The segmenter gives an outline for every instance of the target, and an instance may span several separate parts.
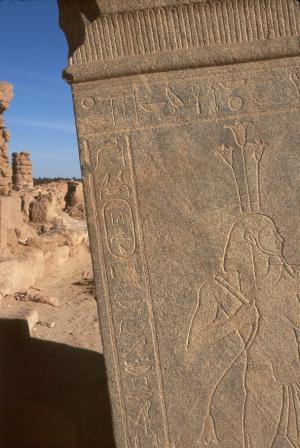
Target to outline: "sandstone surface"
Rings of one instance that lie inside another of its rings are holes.
[[[45,223],[50,223],[54,220],[57,215],[56,210],[56,198],[51,192],[44,194],[40,193],[33,199],[29,206],[29,217],[30,221],[38,224]]]
[[[69,43],[69,60],[64,75],[72,88],[99,312],[114,421],[117,448],[201,448],[214,446],[224,448],[300,448],[299,267],[300,222],[299,203],[299,134],[300,78],[299,65],[300,6],[297,0],[118,1],[95,0],[70,2],[59,0],[60,22]]]
[[[35,248],[31,248],[26,255],[0,259],[0,290],[2,295],[7,295],[12,294],[17,291],[27,291],[32,286],[33,286],[38,279],[42,278],[45,272],[45,263],[43,251]]]

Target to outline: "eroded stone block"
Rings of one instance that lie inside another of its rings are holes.
[[[23,151],[19,153],[15,152],[12,155],[12,180],[14,189],[18,191],[19,190],[29,189],[33,187],[32,163],[30,159],[30,153],[26,152],[27,151]]]
[[[6,247],[8,240],[8,231],[16,228],[22,225],[23,221],[21,211],[21,204],[19,199],[15,197],[0,195],[0,247]]]
[[[299,136],[299,49],[300,11],[298,1],[290,0],[155,2],[140,2],[138,6],[109,10],[106,1],[101,11],[101,1],[81,4],[81,17],[69,2],[60,2],[62,24],[70,44],[69,67],[64,74],[72,86],[100,318],[113,409],[117,446],[135,448],[201,448],[205,447],[250,448],[300,447],[299,269],[300,221],[299,207],[300,169]],[[71,27],[73,19],[81,33]]]

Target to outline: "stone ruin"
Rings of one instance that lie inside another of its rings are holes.
[[[8,147],[10,139],[10,133],[5,125],[3,116],[4,112],[8,109],[9,105],[13,98],[13,87],[11,84],[4,82],[0,82],[0,195],[8,196],[11,193],[12,185],[14,190],[29,189],[33,187],[32,167],[32,163],[30,159],[30,153],[25,151],[19,153],[15,152],[12,155],[12,169],[10,165]]]
[[[12,173],[9,162],[8,147],[10,139],[10,134],[8,130],[5,126],[3,115],[8,108],[13,96],[13,87],[11,84],[4,82],[0,82],[0,248],[2,249],[7,246],[8,237],[8,233],[16,223],[20,223],[20,217],[18,201],[15,201],[11,196]]]
[[[9,154],[8,147],[10,139],[10,133],[5,125],[3,116],[13,98],[13,86],[6,82],[0,82],[0,248],[7,248],[9,232],[22,223],[21,204],[23,199],[13,190],[28,189],[33,186],[32,171],[32,165],[27,152],[22,152],[18,154],[13,153],[13,176],[9,160]]]
[[[3,115],[8,108],[10,103],[13,98],[13,87],[10,83],[0,82],[0,195],[9,195],[11,188],[12,175],[10,165],[9,163],[8,146],[10,139],[10,134],[8,130],[5,126]]]
[[[18,191],[24,189],[29,189],[33,187],[32,164],[30,157],[30,153],[24,151],[19,153],[15,152],[12,155],[12,176],[13,188]]]
[[[64,211],[74,218],[85,219],[85,213],[83,197],[83,191],[82,182],[73,180],[67,183],[68,189],[66,194],[64,198],[65,202],[65,207]]]
[[[73,207],[78,204],[79,200],[79,199],[77,195],[78,185],[79,187],[80,183],[75,181],[69,181],[68,184],[68,188],[67,192],[65,196],[65,200],[66,208],[69,207]]]

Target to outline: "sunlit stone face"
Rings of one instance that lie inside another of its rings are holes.
[[[87,210],[99,295],[106,358],[111,374],[111,388],[118,445],[151,448],[191,448],[214,445],[233,448],[299,446],[300,406],[293,394],[299,389],[300,367],[298,344],[294,327],[300,328],[300,308],[293,265],[300,265],[300,256],[296,248],[300,246],[299,179],[300,158],[298,145],[300,101],[298,31],[299,3],[295,0],[213,1],[178,2],[132,2],[122,9],[116,1],[113,10],[107,7],[84,22],[85,37],[72,46],[66,77],[71,80],[79,144],[86,189]],[[70,21],[64,28],[70,42],[76,41]],[[68,20],[66,2],[61,1],[63,19]],[[278,365],[285,367],[287,382],[278,373]],[[262,296],[266,305],[262,316],[258,301]]]

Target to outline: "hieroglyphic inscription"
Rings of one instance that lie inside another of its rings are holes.
[[[123,413],[128,446],[133,448],[147,446],[155,448],[170,447],[158,353],[146,263],[143,253],[143,238],[139,222],[138,202],[135,186],[134,168],[131,153],[131,143],[128,135],[120,135],[109,138],[82,141],[86,159],[84,163],[94,167],[94,174],[89,178],[96,193],[95,200],[97,218],[100,222],[105,269],[106,284],[111,316],[111,330],[114,337],[116,368],[120,373],[119,383],[120,401],[124,404]]]
[[[90,95],[79,95],[74,99],[78,105],[78,123],[85,126],[85,132],[90,135],[102,129],[108,132],[114,132],[114,129],[125,129],[146,128],[156,126],[180,125],[192,120],[208,120],[222,118],[238,118],[249,115],[279,112],[291,108],[299,108],[300,84],[299,66],[294,68],[282,67],[275,73],[267,69],[260,69],[259,73],[252,71],[241,72],[228,80],[228,76],[191,77],[187,76],[183,79],[173,79],[158,83],[154,81],[150,82],[145,86],[139,82],[115,89],[113,95],[110,90],[102,88],[101,92]]]
[[[286,37],[297,36],[299,27],[299,8],[297,0],[255,0],[251,1],[227,0],[212,0],[204,2],[196,2],[169,7],[146,9],[100,16],[87,27],[85,44],[78,48],[70,59],[70,65],[80,65],[86,63],[139,56],[211,46],[238,44],[260,40],[280,39]]]
[[[128,447],[139,448],[149,447],[160,448],[184,446],[174,438],[172,427],[170,443],[168,418],[173,419],[168,402],[168,417],[165,410],[164,391],[160,369],[160,357],[156,340],[149,281],[143,246],[143,236],[140,224],[134,165],[131,153],[132,145],[138,159],[138,150],[131,143],[139,139],[140,130],[158,127],[197,126],[202,122],[203,127],[219,120],[225,134],[233,133],[232,138],[220,146],[218,152],[232,171],[237,188],[235,195],[239,202],[241,213],[258,212],[264,205],[264,199],[256,183],[250,183],[251,173],[244,177],[248,179],[244,189],[239,189],[241,174],[249,168],[260,178],[261,172],[260,162],[268,144],[254,135],[250,141],[237,137],[251,134],[245,130],[252,117],[279,113],[299,109],[299,60],[290,63],[286,61],[276,61],[276,72],[263,64],[246,65],[250,70],[231,67],[226,69],[226,76],[222,70],[207,75],[207,70],[186,72],[185,76],[174,74],[165,75],[160,83],[154,75],[147,77],[147,85],[140,77],[115,81],[111,84],[106,82],[88,84],[83,90],[79,85],[74,94],[77,116],[78,132],[86,158],[88,178],[92,183],[88,190],[94,193],[94,211],[102,246],[101,267],[105,273],[106,297],[110,315],[110,336],[114,341],[114,366],[119,387],[120,400]],[[241,171],[239,178],[234,170],[237,150],[246,151],[246,162],[238,167]],[[218,433],[218,427],[214,428],[209,412],[206,420],[212,429]],[[216,275],[217,286],[222,285]],[[168,377],[164,375],[164,382],[168,382]],[[203,430],[201,421],[199,431]]]

